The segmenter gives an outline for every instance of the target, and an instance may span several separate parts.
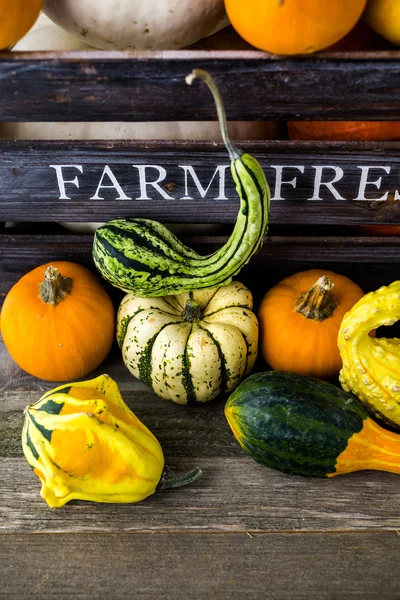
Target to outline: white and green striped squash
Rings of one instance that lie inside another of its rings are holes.
[[[182,404],[210,401],[221,393],[233,391],[251,370],[257,357],[258,337],[258,321],[252,310],[252,295],[244,285],[236,280],[226,286],[197,290],[173,296],[142,298],[129,292],[121,302],[117,320],[117,337],[125,364],[132,374],[151,387],[158,396]]]

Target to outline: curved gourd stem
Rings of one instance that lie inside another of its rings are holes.
[[[234,145],[231,140],[229,135],[225,110],[219,90],[213,78],[207,71],[200,69],[194,69],[191,74],[188,75],[185,80],[188,85],[191,85],[195,78],[201,79],[206,83],[212,94],[216,105],[221,132],[222,137],[229,154],[231,161],[238,159],[244,153]]]
[[[162,491],[173,488],[179,488],[190,484],[196,480],[202,475],[202,471],[197,467],[188,472],[184,473],[177,474],[173,474],[173,470],[169,466],[165,466],[163,474],[158,485],[156,489],[157,492]]]
[[[40,297],[45,303],[56,306],[59,303],[70,294],[72,287],[72,279],[62,276],[57,268],[50,266],[45,270],[44,276],[46,277],[40,285]]]
[[[223,139],[231,159],[231,173],[240,202],[240,206],[233,231],[227,242],[215,252],[206,256],[202,256],[182,243],[161,223],[144,219],[117,219],[106,224],[95,232],[93,248],[93,257],[97,268],[105,279],[120,289],[133,292],[138,296],[149,297],[178,294],[196,289],[229,284],[242,268],[260,248],[267,230],[269,219],[270,193],[269,186],[260,163],[250,154],[242,152],[234,146],[229,137],[223,103],[216,84],[208,73],[200,69],[192,72],[186,79],[190,84],[196,76],[205,81],[212,92],[218,111]],[[129,238],[129,257],[127,253],[127,238]],[[124,265],[121,269],[120,259],[123,255]]]
[[[306,318],[321,322],[326,319],[331,317],[337,305],[337,303],[331,291],[335,285],[325,276],[321,276],[316,282],[308,291],[300,295],[300,296],[295,303],[295,310]]]

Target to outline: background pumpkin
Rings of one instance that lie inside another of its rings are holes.
[[[287,123],[289,139],[297,140],[347,141],[391,141],[400,140],[400,121],[292,121]]]
[[[375,236],[396,236],[400,235],[400,225],[378,225],[373,224],[369,225],[363,225],[353,226],[353,229],[365,234]]]
[[[32,375],[50,381],[64,381],[85,376],[99,365],[106,357],[112,345],[114,334],[114,310],[112,302],[98,279],[84,267],[74,263],[59,261],[55,261],[38,267],[21,278],[8,293],[4,301],[1,316],[1,329],[4,342],[11,356],[20,367]]]
[[[5,49],[13,45],[27,33],[38,17],[44,0],[0,0],[0,49]]]
[[[396,0],[368,0],[367,6],[364,15],[364,19],[372,29],[395,45],[400,45],[400,3]]]
[[[176,296],[149,298],[140,298],[128,293],[122,301],[118,312],[117,325],[117,337],[125,364],[132,374],[146,383],[161,397],[182,404],[193,402],[205,402],[211,400],[221,393],[232,391],[252,368],[257,357],[258,325],[256,317],[252,311],[252,297],[250,291],[241,283],[234,281],[228,286],[199,290]]]
[[[360,287],[346,277],[329,271],[315,269],[297,273],[283,280],[268,291],[262,300],[258,312],[260,331],[260,348],[265,361],[275,370],[292,371],[299,374],[329,379],[338,375],[342,364],[337,344],[337,337],[341,321],[344,315],[364,294]]]
[[[299,0],[295,2],[277,0],[273,1],[259,0],[225,0],[225,7],[231,23],[238,33],[248,42],[254,46],[271,53],[288,55],[315,52],[331,45],[346,35],[358,21],[365,7],[366,0],[336,0],[332,2],[322,2],[318,0]]]

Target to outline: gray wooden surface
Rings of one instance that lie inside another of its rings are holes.
[[[22,372],[13,362],[2,343],[0,349],[0,582],[0,597],[9,598],[83,598],[243,598],[386,598],[399,598],[400,516],[400,477],[388,473],[362,472],[326,480],[293,477],[261,467],[244,454],[234,439],[223,415],[224,398],[202,406],[184,407],[161,400],[127,372],[116,348],[94,375],[106,372],[117,380],[125,400],[138,417],[154,432],[163,447],[167,463],[181,470],[197,465],[203,470],[203,477],[187,488],[156,494],[138,504],[120,505],[73,502],[59,510],[49,509],[39,495],[40,484],[23,457],[20,443],[23,409],[57,384],[40,381]]]

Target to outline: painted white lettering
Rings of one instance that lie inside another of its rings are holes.
[[[274,168],[276,170],[276,174],[275,189],[273,197],[271,197],[271,200],[285,200],[281,195],[282,185],[290,185],[295,189],[297,185],[297,176],[290,180],[283,181],[282,177],[284,168],[290,168],[299,170],[302,173],[304,173],[305,167],[300,165],[301,166],[291,165],[281,165],[279,166],[271,165],[271,168]]]
[[[165,168],[158,165],[131,165],[138,169],[139,174],[140,196],[136,199],[141,200],[148,200],[152,199],[147,195],[147,187],[151,186],[164,198],[169,200],[173,200],[174,198],[168,195],[164,189],[160,187],[159,183],[165,179],[167,175],[167,172]],[[146,178],[146,169],[157,169],[159,177],[154,181],[148,181]]]
[[[389,175],[391,168],[390,166],[358,166],[357,168],[361,170],[361,176],[359,190],[358,195],[354,200],[373,200],[365,198],[366,188],[367,185],[374,185],[378,189],[380,189],[382,178],[383,177],[379,177],[376,181],[368,181],[369,171],[371,169],[383,169]],[[383,201],[387,200],[389,191],[384,194],[384,195],[379,198],[373,198],[374,201]]]
[[[78,169],[83,174],[83,167],[80,165],[49,165],[50,168],[54,168],[56,172],[58,186],[60,195],[58,200],[70,200],[71,198],[66,195],[66,190],[64,185],[69,184],[75,185],[79,189],[79,184],[78,177],[76,177],[72,180],[64,180],[62,169],[67,168],[71,168]]]
[[[336,189],[333,184],[339,182],[343,177],[344,173],[343,168],[329,165],[325,165],[323,166],[312,166],[316,170],[315,174],[313,196],[308,200],[323,200],[320,196],[320,192],[321,186],[325,186],[337,200],[345,200]],[[322,181],[322,175],[324,169],[330,169],[334,171],[334,177],[329,181]]]
[[[201,184],[193,167],[189,165],[180,165],[178,166],[184,170],[185,178],[185,195],[180,199],[185,200],[190,200],[194,198],[189,195],[188,184],[188,176],[190,175],[202,199],[205,198],[215,178],[218,173],[219,179],[219,189],[218,196],[212,199],[219,200],[226,200],[228,199],[225,194],[225,180],[226,170],[230,165],[219,165],[216,169],[206,189]]]
[[[128,200],[132,199],[125,194],[115,176],[110,167],[106,165],[104,169],[94,196],[91,197],[92,200],[100,200],[105,199],[99,195],[100,189],[104,188],[105,189],[109,189],[114,188],[119,194],[115,199],[122,200]],[[106,185],[102,183],[106,175],[111,181],[111,185]]]

